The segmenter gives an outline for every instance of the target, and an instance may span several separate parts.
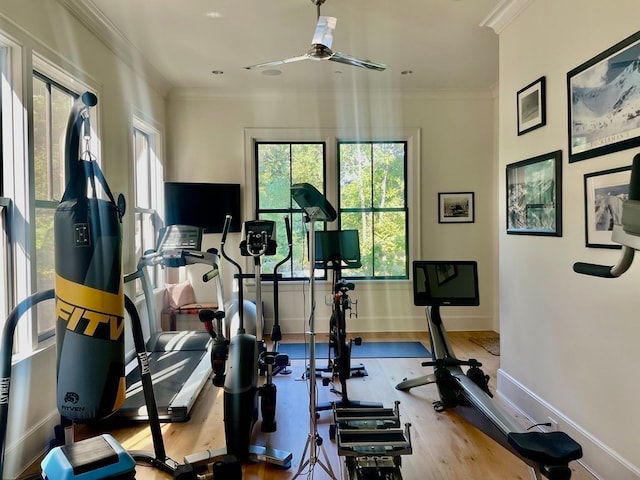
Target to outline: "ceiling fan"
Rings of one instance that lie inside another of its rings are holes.
[[[356,57],[342,53],[332,51],[331,47],[333,40],[333,36],[337,21],[337,17],[320,16],[320,7],[326,0],[310,0],[316,5],[318,18],[310,49],[305,54],[285,59],[248,66],[246,69],[253,69],[276,66],[304,60],[328,60],[353,66],[379,71],[384,71],[387,67],[387,65]]]

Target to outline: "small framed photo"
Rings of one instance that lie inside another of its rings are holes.
[[[585,231],[586,247],[601,248],[622,248],[619,244],[612,242],[611,237],[613,225],[621,223],[622,207],[623,202],[628,199],[631,170],[631,166],[627,166],[608,170],[585,174],[584,179],[585,209]]]
[[[558,150],[511,164],[506,166],[506,196],[507,216],[506,220],[507,234],[562,236],[562,189],[562,151]]]
[[[439,223],[473,223],[475,207],[474,202],[474,192],[447,192],[443,193],[438,193],[438,201]]]
[[[517,121],[518,135],[522,135],[533,130],[541,127],[546,124],[545,85],[546,81],[544,75],[517,92]]]

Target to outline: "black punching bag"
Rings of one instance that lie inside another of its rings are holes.
[[[61,415],[75,422],[82,422],[105,418],[120,408],[125,399],[124,346],[124,300],[122,266],[122,217],[125,202],[120,198],[117,205],[98,165],[90,154],[78,152],[82,126],[87,146],[90,133],[88,111],[98,101],[93,94],[86,93],[74,103],[67,128],[66,166],[70,179],[61,202],[56,210],[54,220],[55,244],[55,273],[57,356],[57,406]],[[107,199],[99,198],[96,189],[96,181],[100,184]]]

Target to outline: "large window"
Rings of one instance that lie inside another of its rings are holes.
[[[134,119],[133,138],[133,147],[135,166],[135,204],[134,208],[135,228],[135,258],[140,258],[145,251],[155,248],[160,226],[160,220],[157,212],[160,207],[160,191],[162,183],[162,171],[159,160],[159,133],[148,125],[138,119]],[[159,267],[149,272],[153,288],[157,286],[159,279]],[[141,284],[137,279],[136,284],[136,295],[143,295]]]
[[[275,220],[282,226],[282,216],[293,214],[294,248],[289,270],[283,273],[286,278],[301,278],[309,275],[304,268],[307,243],[300,210],[291,200],[290,185],[300,182],[310,183],[323,192],[338,211],[339,220],[326,227],[332,229],[357,229],[359,234],[362,268],[344,271],[342,275],[353,278],[380,279],[408,279],[409,219],[407,197],[407,141],[386,141],[346,142],[333,138],[334,144],[326,142],[277,142],[255,141],[254,160],[255,158],[256,218]],[[271,259],[265,259],[265,271],[270,271],[271,265],[281,259],[279,255]],[[278,245],[286,245],[284,232],[278,231]],[[327,151],[336,152],[327,156]],[[318,275],[325,275],[320,269]],[[316,229],[324,228],[319,224]]]
[[[63,194],[66,183],[64,153],[66,128],[70,111],[77,94],[37,72],[33,73],[33,160],[34,182],[33,190],[35,209],[35,287],[37,291],[54,288],[54,272],[55,268],[53,223],[55,210]],[[37,308],[39,340],[54,334],[55,315],[53,302],[45,302]]]
[[[325,143],[321,142],[302,143],[282,142],[256,142],[255,147],[256,170],[257,174],[256,185],[257,218],[275,221],[278,247],[278,256],[264,257],[263,266],[265,272],[271,272],[276,264],[287,254],[287,244],[284,217],[289,216],[292,221],[293,242],[292,257],[287,266],[278,270],[286,278],[301,278],[309,275],[305,268],[305,231],[301,209],[291,199],[291,184],[305,182],[313,185],[321,192],[325,192]]]
[[[380,278],[391,279],[408,277],[408,216],[406,178],[407,164],[406,142],[338,142],[339,211],[340,229],[357,229],[359,234],[362,268],[344,271],[345,276],[364,278]]]

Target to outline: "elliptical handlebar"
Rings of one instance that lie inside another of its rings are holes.
[[[613,225],[612,240],[622,245],[622,251],[616,263],[611,266],[580,262],[574,263],[573,269],[576,273],[605,278],[616,278],[625,273],[630,267],[634,258],[635,250],[640,250],[640,154],[636,154],[633,160],[629,188],[629,198],[623,202],[621,221],[621,225]]]
[[[291,258],[292,254],[292,231],[289,217],[285,215],[284,220],[287,239],[288,248],[287,252],[287,256],[275,265],[273,273],[276,275],[279,268]]]
[[[227,215],[225,219],[225,223],[224,223],[222,236],[221,243],[221,251],[222,257],[228,261],[235,266],[238,271],[239,276],[242,277],[242,269],[240,265],[236,261],[229,257],[225,250],[225,244],[228,232],[230,228],[232,217],[231,215]]]

